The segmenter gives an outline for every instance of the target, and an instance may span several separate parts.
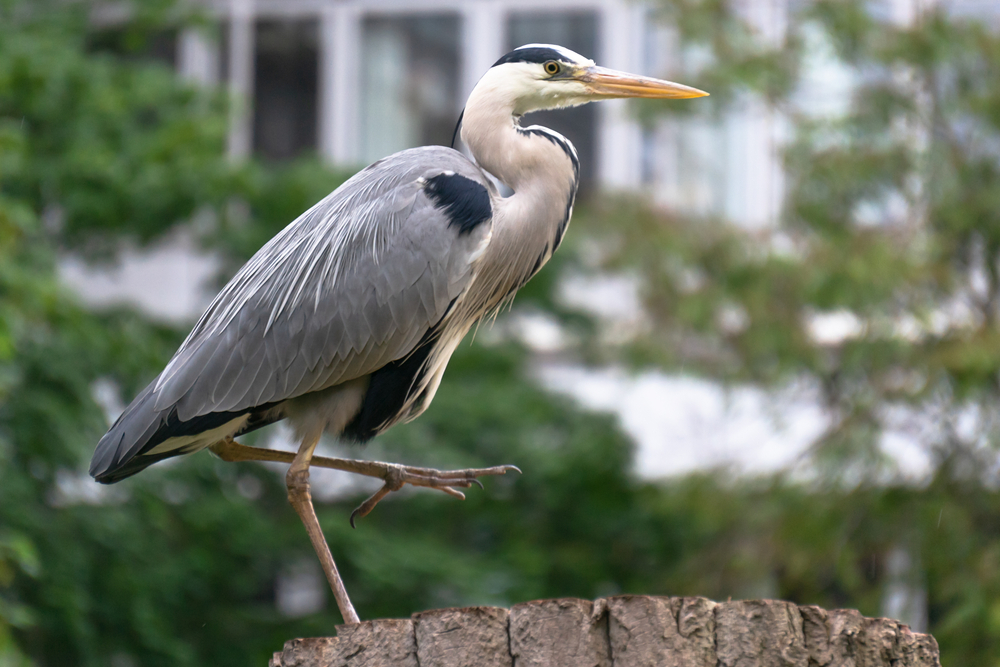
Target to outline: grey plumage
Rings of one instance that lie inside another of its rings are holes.
[[[213,443],[175,425],[198,421],[205,428],[239,423],[238,434],[255,411],[274,413],[261,421],[284,417],[283,404],[291,399],[367,375],[411,353],[419,341],[443,319],[451,304],[469,288],[479,255],[492,232],[490,219],[466,233],[450,224],[447,214],[433,204],[425,189],[427,180],[445,172],[459,174],[496,196],[492,186],[481,170],[458,152],[441,146],[406,150],[369,166],[301,216],[258,251],[217,296],[161,374],[132,403],[97,446],[90,473],[100,481],[115,481],[169,454],[187,453]]]
[[[307,463],[321,428],[360,442],[421,413],[433,397],[451,354],[473,324],[498,307],[546,263],[561,242],[570,218],[579,180],[579,161],[572,145],[559,134],[540,126],[520,127],[517,120],[533,110],[577,105],[596,99],[622,97],[694,98],[705,93],[680,85],[600,68],[584,57],[555,45],[527,45],[504,56],[484,75],[471,94],[461,118],[461,135],[477,163],[450,148],[430,147],[403,151],[369,166],[309,210],[261,248],[218,295],[160,375],[130,405],[99,443],[89,471],[100,482],[115,482],[160,459],[201,449],[280,419],[289,418],[303,444]],[[501,199],[484,170],[511,188],[513,195]]]

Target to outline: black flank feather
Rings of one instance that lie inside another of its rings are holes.
[[[409,395],[419,384],[425,372],[425,363],[437,339],[437,327],[429,330],[410,354],[387,364],[373,373],[360,410],[344,429],[341,435],[343,439],[359,443],[365,443],[380,433],[384,424],[399,415]]]

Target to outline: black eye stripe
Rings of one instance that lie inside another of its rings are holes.
[[[543,47],[532,47],[514,50],[500,58],[493,66],[497,66],[503,64],[521,62],[543,64],[548,61],[563,61],[565,57],[555,49]]]

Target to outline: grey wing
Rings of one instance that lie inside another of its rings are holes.
[[[232,423],[251,408],[270,405],[372,373],[383,366],[410,353],[472,282],[478,257],[491,237],[489,180],[461,154],[438,146],[401,152],[362,171],[293,222],[260,250],[218,295],[158,378],[137,398],[97,446],[90,472],[101,481],[117,481],[129,461],[169,437],[188,436]],[[428,185],[443,177],[476,188],[479,207],[459,212]]]

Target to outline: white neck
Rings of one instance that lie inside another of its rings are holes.
[[[497,70],[490,70],[479,82],[469,97],[463,116],[461,136],[480,166],[491,173],[516,192],[540,180],[557,180],[554,168],[563,181],[576,182],[575,170],[565,151],[552,141],[521,130],[517,122],[521,115],[532,108],[519,103],[515,82],[502,76]],[[572,149],[570,142],[550,129],[545,131],[554,135]]]
[[[518,124],[519,110],[514,107],[516,96],[508,88],[512,83],[490,70],[470,95],[463,117],[461,136],[479,165],[514,191],[512,196],[494,201],[493,237],[483,258],[482,281],[502,297],[516,290],[547,261],[562,239],[575,196],[579,176],[575,150],[568,140],[553,131],[538,127],[520,128]],[[483,303],[485,309],[496,307],[499,303]]]

